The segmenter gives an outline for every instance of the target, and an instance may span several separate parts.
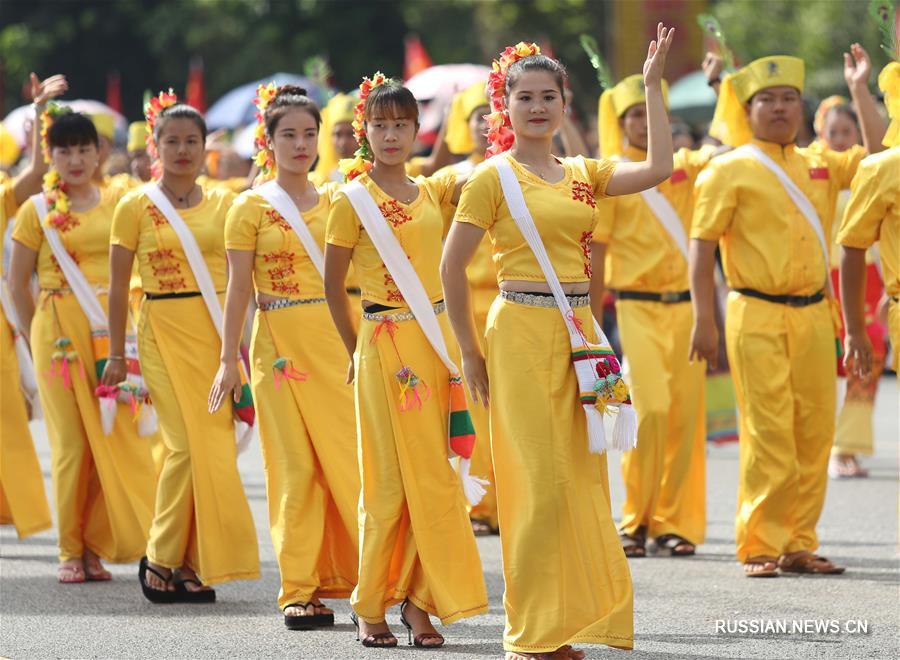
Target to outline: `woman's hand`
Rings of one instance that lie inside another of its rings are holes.
[[[241,398],[241,390],[242,386],[240,376],[237,360],[233,359],[221,363],[208,397],[208,411],[213,414],[221,407],[228,393],[231,393],[235,403],[239,402]]]
[[[671,46],[672,40],[674,33],[674,28],[666,28],[661,21],[657,27],[657,38],[649,44],[647,57],[643,67],[643,74],[645,87],[653,87],[661,85],[667,55]]]
[[[127,376],[127,366],[125,360],[120,358],[108,358],[105,365],[101,380],[101,384],[107,386],[116,386],[124,381]]]
[[[689,361],[701,360],[705,360],[711,369],[716,369],[719,349],[719,333],[714,318],[707,321],[699,320],[695,320],[691,335]]]
[[[469,388],[472,398],[475,403],[481,402],[485,408],[489,408],[489,383],[484,356],[480,352],[463,357],[462,362],[462,368],[466,383]]]
[[[844,78],[849,88],[853,88],[860,85],[867,86],[872,68],[870,57],[863,47],[858,42],[851,45],[850,53],[844,53]]]
[[[30,75],[31,91],[33,102],[38,106],[44,106],[48,101],[61,95],[68,90],[68,82],[64,75],[58,74],[41,81],[33,71]]]

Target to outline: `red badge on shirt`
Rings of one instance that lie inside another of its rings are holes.
[[[675,169],[670,178],[670,183],[675,184],[687,180],[688,178],[687,174],[684,169]]]
[[[827,167],[819,167],[817,168],[810,168],[809,173],[811,180],[829,180],[829,171]]]

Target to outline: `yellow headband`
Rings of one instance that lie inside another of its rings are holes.
[[[643,77],[640,73],[625,78],[612,88],[603,92],[599,100],[598,119],[599,141],[602,157],[608,157],[621,154],[624,141],[624,137],[618,119],[631,107],[638,104],[644,103],[646,98]],[[668,83],[664,80],[662,84],[664,103],[668,108]]]
[[[131,123],[128,128],[127,152],[146,150],[146,139],[148,132],[147,123],[144,121],[137,121]]]
[[[339,93],[331,98],[321,112],[322,122],[319,132],[318,147],[318,161],[314,171],[325,179],[337,168],[339,157],[334,148],[332,141],[332,132],[335,125],[341,123],[352,123],[354,116],[354,109],[358,99],[357,94],[345,94]]]
[[[114,126],[114,118],[107,114],[100,113],[96,114],[91,114],[90,117],[96,129],[99,136],[104,137],[111,142],[114,140],[115,127]]]
[[[832,108],[847,104],[848,100],[844,97],[839,95],[833,95],[822,100],[817,109],[814,116],[814,130],[817,136],[821,138],[825,127],[825,120],[828,113]]]
[[[900,145],[900,62],[894,61],[885,66],[878,78],[878,85],[884,96],[885,105],[891,120],[890,124],[883,140],[883,144],[890,148]]]
[[[482,83],[477,83],[454,95],[447,120],[447,128],[445,136],[445,140],[452,154],[465,155],[470,154],[475,150],[476,146],[471,134],[468,123],[471,115],[478,107],[487,106],[489,111],[489,101],[486,91],[486,84]]]
[[[803,92],[805,69],[803,60],[789,56],[771,56],[756,60],[734,73],[726,75],[722,81],[714,116],[709,133],[725,144],[736,147],[749,142],[752,138],[752,132],[746,110],[744,106],[757,92],[767,88],[782,86],[793,87]]]

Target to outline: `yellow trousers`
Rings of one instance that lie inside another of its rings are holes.
[[[362,491],[360,501],[360,556],[359,581],[350,602],[359,617],[372,624],[383,620],[385,609],[406,599],[446,623],[487,612],[488,602],[480,561],[459,479],[448,459],[449,373],[414,320],[399,322],[393,329],[378,322],[362,319],[357,349],[355,394],[357,410]],[[405,364],[423,381],[418,387],[423,403],[403,412],[399,410],[400,386],[396,374]],[[451,357],[459,357],[445,313],[438,317]]]
[[[207,412],[208,391],[218,369],[221,343],[201,297],[144,301],[139,322],[138,340],[143,376],[156,410],[167,451],[158,484],[155,511],[145,554],[151,562],[168,568],[191,567],[207,585],[234,580],[259,578],[259,563],[256,531],[237,468],[237,455],[231,406],[225,405],[213,415]]]
[[[491,460],[489,410],[480,402],[476,403],[472,400],[468,388],[466,388],[467,402],[475,429],[477,441],[471,460],[471,473],[487,480],[490,484],[485,487],[486,494],[478,505],[470,508],[470,518],[486,523],[493,529],[498,529],[496,494],[494,484],[493,466]],[[498,289],[471,289],[472,306],[476,327],[483,352],[485,349],[484,333],[486,329],[489,310],[498,293]]]
[[[360,492],[353,388],[346,381],[345,349],[324,303],[299,305],[255,314],[251,347],[251,383],[256,404],[261,447],[265,468],[270,530],[281,575],[280,608],[321,598],[348,598],[357,582],[358,550],[357,504]],[[304,372],[307,380],[288,379],[274,366],[278,359],[287,359],[287,373]]]
[[[492,306],[487,325],[487,364],[490,381],[492,454],[495,473],[505,586],[504,603],[506,622],[503,645],[506,650],[532,653],[551,652],[566,644],[587,643],[630,649],[633,644],[633,595],[629,568],[611,515],[606,455],[589,454],[586,423],[571,357],[569,336],[559,310],[510,303],[498,297]],[[576,309],[590,340],[595,341],[589,308]]]
[[[73,294],[41,291],[31,328],[31,343],[38,380],[38,388],[50,442],[55,504],[59,530],[60,561],[82,558],[85,547],[110,562],[133,562],[142,556],[152,515],[155,486],[155,473],[148,439],[139,437],[128,406],[120,405],[112,434],[107,437],[102,430],[98,401],[94,393],[97,383],[89,323]],[[67,351],[77,353],[77,359],[65,366],[70,382],[68,387],[61,376],[51,376],[50,370],[56,348],[54,344],[62,336],[72,341]],[[100,296],[101,305],[106,308],[106,296]]]
[[[41,469],[30,432],[24,398],[19,382],[19,369],[16,357],[13,333],[6,318],[0,310],[0,524],[11,524],[15,526],[17,535],[21,539],[51,527],[52,521],[47,498],[45,493]]]
[[[638,443],[635,449],[623,454],[621,464],[626,493],[620,530],[630,535],[642,526],[650,538],[674,533],[698,545],[705,540],[705,456],[706,452],[705,385],[705,363],[688,361],[693,316],[690,302],[674,304],[628,300],[615,303],[623,350],[626,357],[631,394],[638,417]]]
[[[726,317],[726,344],[740,412],[740,469],[736,526],[737,557],[743,562],[752,557],[817,550],[818,540],[815,529],[824,503],[827,481],[827,464],[834,435],[836,390],[835,347],[831,313],[827,300],[801,309],[746,297],[732,291],[728,298]]]

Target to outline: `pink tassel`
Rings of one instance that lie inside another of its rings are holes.
[[[276,390],[280,389],[282,381],[289,380],[294,380],[300,382],[308,380],[308,374],[297,370],[292,364],[288,358],[280,357],[274,362],[273,367]]]

